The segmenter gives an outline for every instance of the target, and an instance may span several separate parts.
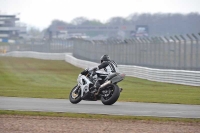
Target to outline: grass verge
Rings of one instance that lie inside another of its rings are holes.
[[[181,122],[200,123],[200,119],[184,118],[171,118],[159,117],[141,116],[127,116],[113,115],[109,115],[91,114],[84,114],[68,113],[64,113],[46,112],[42,112],[24,111],[16,111],[4,110],[0,110],[0,115],[13,115],[30,116],[42,116],[59,117],[63,117],[76,118],[80,118],[97,119],[102,119],[119,120],[138,120],[155,121],[160,121],[165,122],[172,121]]]
[[[43,60],[27,58],[1,57],[0,58],[0,96],[15,97],[22,97],[43,98],[47,98],[68,99],[69,94],[71,90],[77,83],[76,79],[77,79],[78,74],[83,70],[63,61]],[[126,77],[124,81],[120,82],[118,85],[124,89],[120,96],[119,101],[138,102],[166,103],[185,104],[193,104],[200,105],[200,87],[181,85],[164,83],[154,82],[142,79],[131,77]]]
[[[7,45],[8,47],[9,43],[1,42],[0,42],[0,46],[4,46]]]

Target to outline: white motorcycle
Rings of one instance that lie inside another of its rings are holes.
[[[125,78],[125,74],[115,73],[108,75],[107,73],[100,71],[96,71],[90,70],[87,68],[79,74],[77,80],[78,84],[71,90],[69,97],[70,102],[74,104],[76,104],[80,102],[82,100],[94,101],[101,100],[104,105],[111,105],[115,103],[118,99],[122,90],[122,88],[119,88],[117,84],[117,83],[121,81]],[[97,74],[104,74],[106,78],[105,78],[103,83],[101,84],[99,88],[96,92],[92,92],[90,88],[94,86],[94,84],[98,77],[97,78]]]

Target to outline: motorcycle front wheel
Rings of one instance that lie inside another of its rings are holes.
[[[111,84],[107,86],[106,89],[102,91],[102,93],[101,100],[104,105],[111,105],[115,103],[118,99],[120,95],[120,91],[118,86],[114,84]]]
[[[77,84],[71,91],[69,97],[70,102],[74,104],[75,104],[79,103],[82,99],[81,98],[81,89]]]

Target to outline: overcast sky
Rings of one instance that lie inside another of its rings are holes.
[[[127,17],[131,14],[136,13],[159,13],[157,12],[164,13],[184,13],[184,14],[192,12],[196,12],[200,13],[200,0],[0,0],[0,9],[1,13],[14,14],[20,13],[19,17],[22,22],[35,26],[39,28],[46,28],[50,24],[52,20],[57,19],[69,22],[75,18],[81,16],[85,17],[89,19],[97,19],[105,23],[109,18],[118,16],[123,17]]]

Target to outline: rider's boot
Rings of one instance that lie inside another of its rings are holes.
[[[95,93],[96,93],[98,89],[94,86],[90,88],[90,92],[94,94]]]
[[[92,93],[96,93],[98,90],[100,86],[100,84],[98,80],[96,81],[94,86],[90,88],[91,92]]]

